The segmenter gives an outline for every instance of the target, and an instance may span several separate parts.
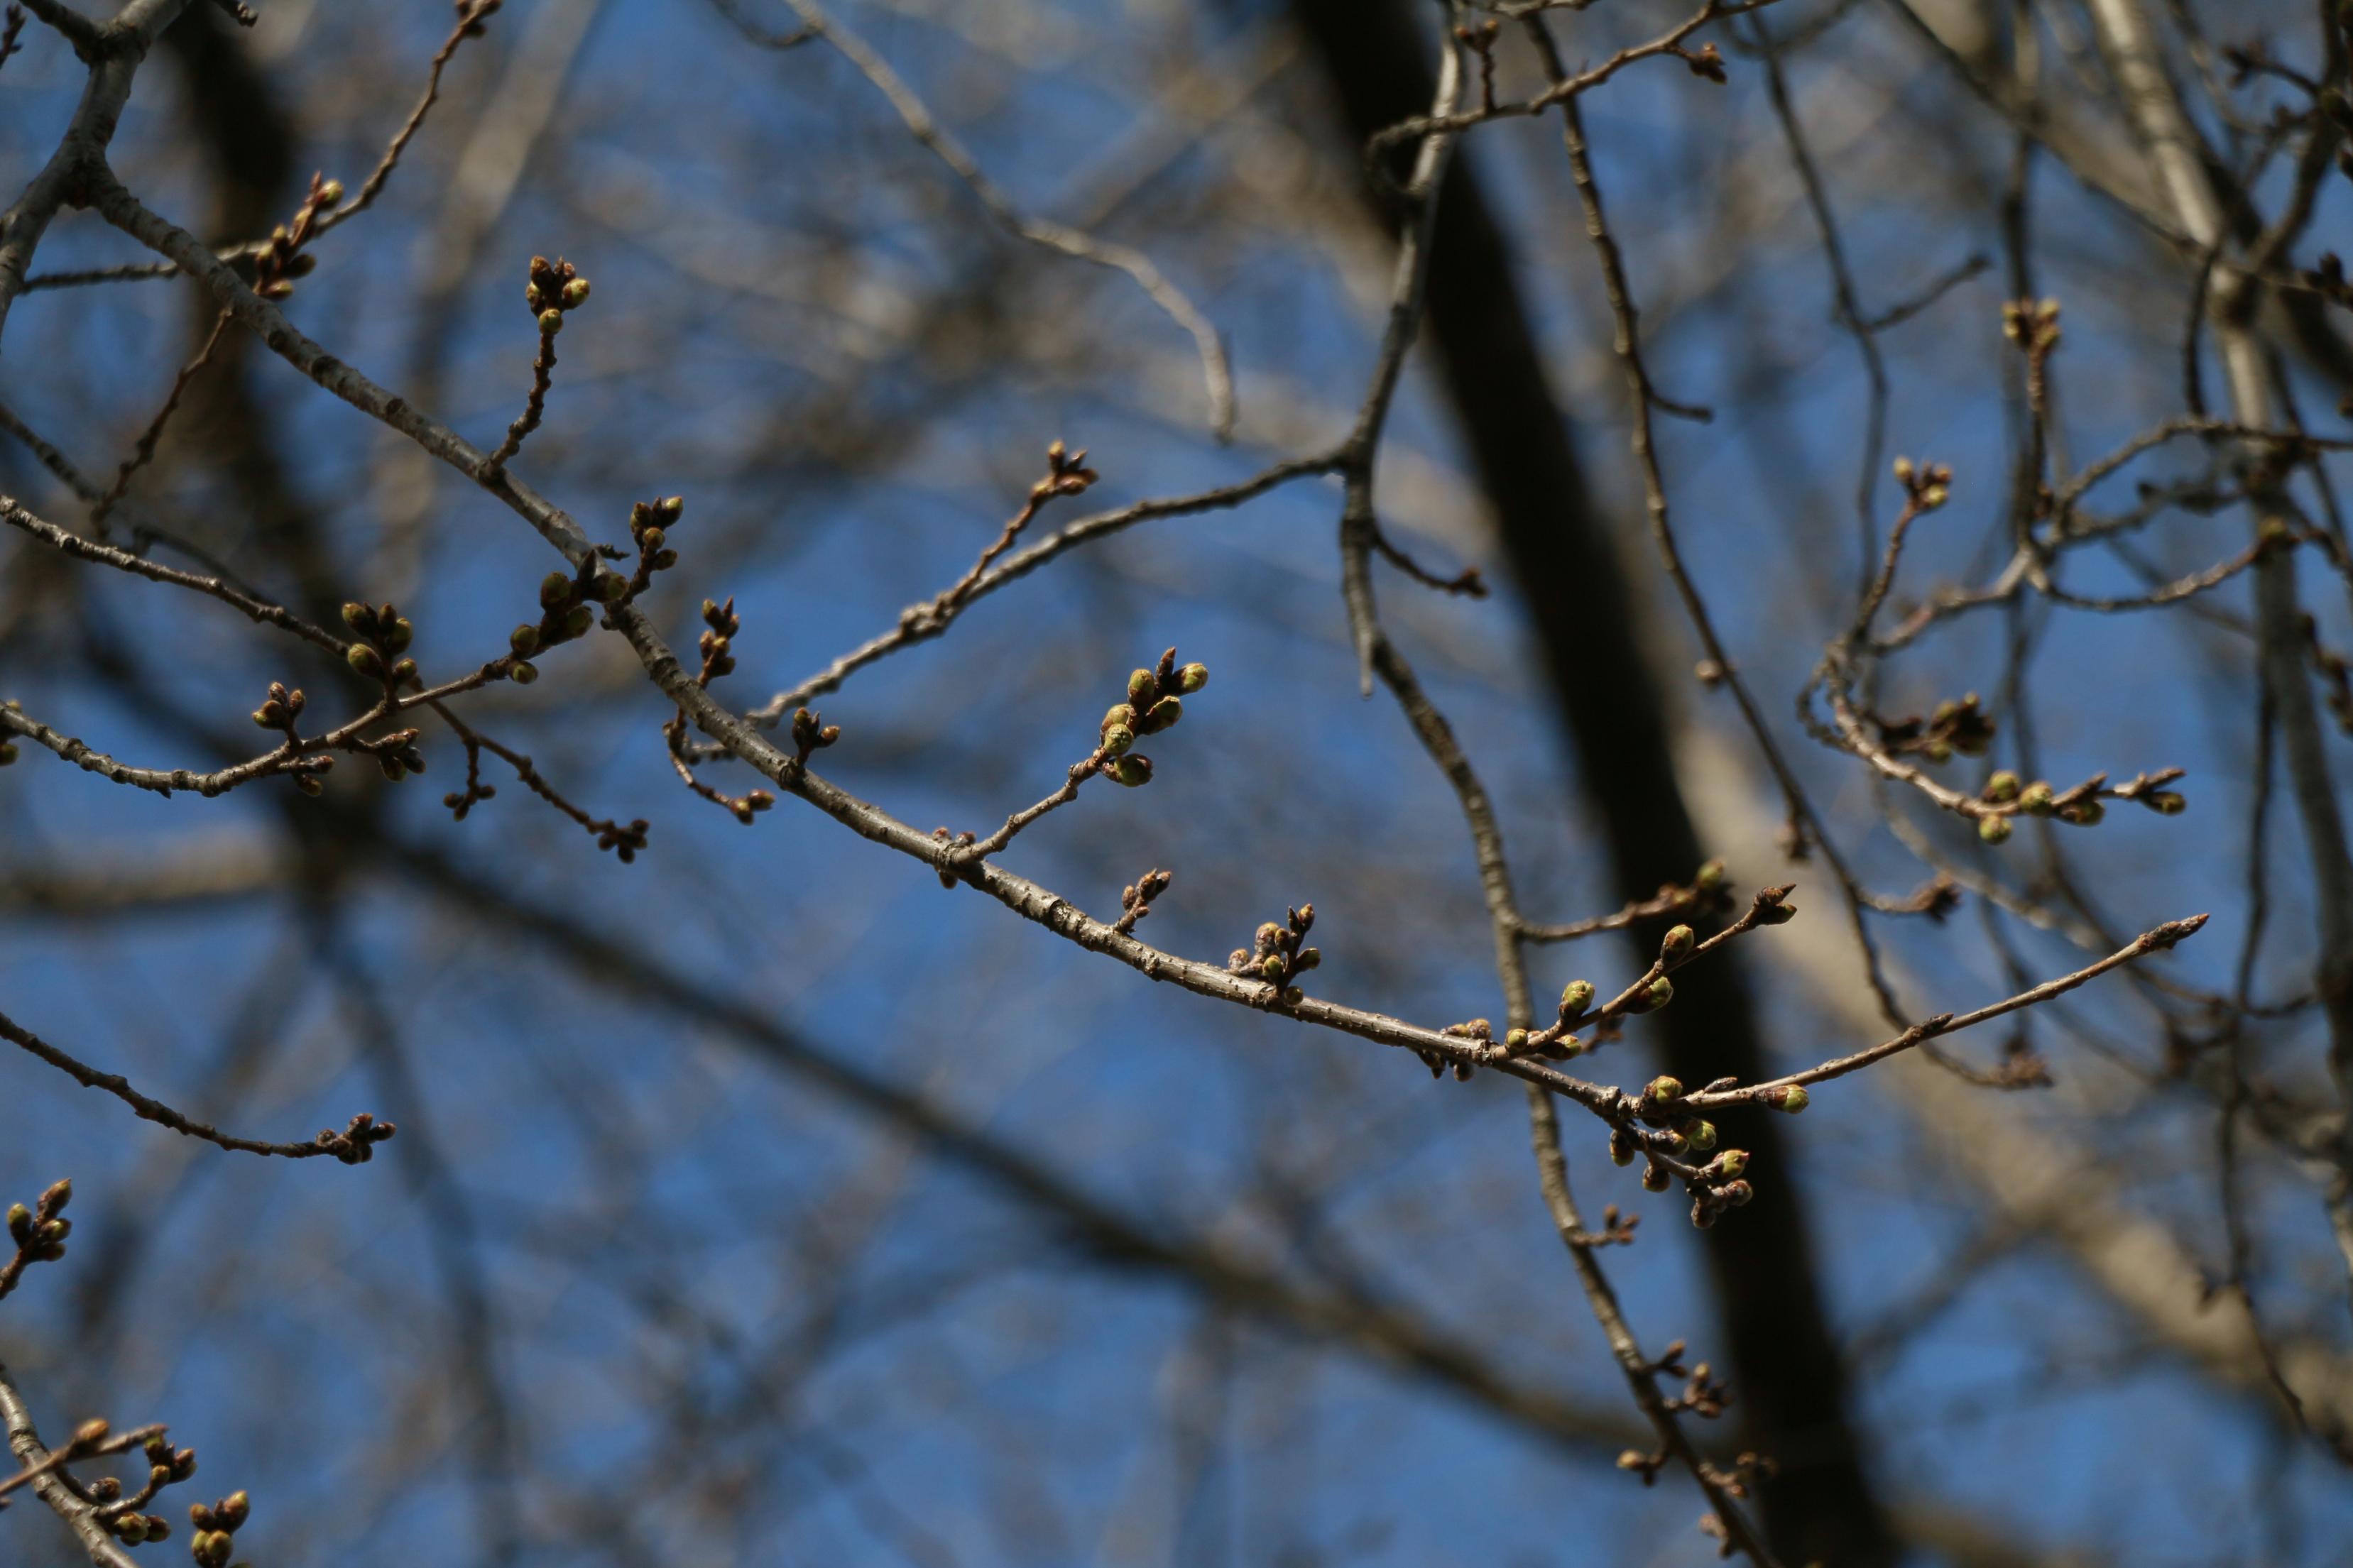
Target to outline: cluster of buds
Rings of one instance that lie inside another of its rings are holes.
[[[1304,996],[1295,983],[1297,977],[1321,965],[1321,950],[1302,944],[1315,920],[1313,903],[1287,910],[1287,923],[1264,922],[1256,930],[1252,949],[1234,949],[1229,958],[1228,973],[1261,979],[1270,986],[1269,999],[1296,1005]]]
[[[2002,769],[1990,775],[1978,798],[1987,805],[2009,808],[2009,814],[1980,816],[1979,836],[1988,844],[2000,844],[2011,837],[2011,815],[2056,819],[2078,826],[2094,826],[2105,819],[2104,794],[2137,803],[2162,816],[2178,816],[2187,809],[2187,798],[2179,793],[2161,786],[2180,776],[2179,769],[2144,775],[2113,790],[2105,790],[2105,775],[2097,775],[2064,792],[2055,791],[2047,780],[2022,784],[2016,773]]]
[[[345,189],[340,180],[323,180],[314,172],[305,198],[290,224],[275,226],[268,241],[256,258],[254,291],[264,300],[283,300],[293,293],[293,279],[305,276],[315,268],[316,260],[302,248],[314,236],[321,216],[342,201]]]
[[[256,726],[282,733],[290,750],[298,750],[301,744],[296,724],[307,703],[301,689],[289,689],[283,682],[271,682],[264,702],[249,715]],[[322,775],[333,769],[334,758],[324,753],[296,756],[287,766],[298,791],[313,798],[323,794]]]
[[[797,768],[805,768],[809,756],[816,751],[832,746],[841,736],[840,726],[822,723],[821,713],[805,707],[796,709],[791,723],[791,736],[796,749],[795,763]]]
[[[682,496],[674,495],[632,504],[629,521],[630,534],[638,550],[638,563],[623,596],[625,602],[645,590],[655,573],[674,566],[678,558],[675,551],[668,547],[668,537],[681,520],[684,503]]]
[[[1937,463],[1915,464],[1909,458],[1898,457],[1894,463],[1894,477],[1905,490],[1909,510],[1916,513],[1931,511],[1942,507],[1948,498],[1953,475],[1949,466]]]
[[[551,338],[563,330],[565,313],[585,304],[592,289],[588,279],[578,275],[575,266],[559,258],[552,263],[543,256],[533,256],[529,269],[525,301],[536,320],[542,337]]]
[[[595,623],[595,605],[619,599],[628,584],[619,574],[604,570],[593,556],[577,576],[559,571],[547,573],[540,585],[539,599],[543,613],[539,622],[517,624],[511,634],[507,678],[526,686],[537,679],[538,670],[529,660],[545,649],[586,636]]]
[[[1124,935],[1132,932],[1136,924],[1149,914],[1152,902],[1169,887],[1173,879],[1173,872],[1155,868],[1146,872],[1137,882],[1124,888],[1121,900],[1122,913],[1113,928]]]
[[[1180,721],[1183,714],[1181,697],[1199,692],[1208,681],[1208,667],[1198,662],[1177,667],[1174,647],[1166,650],[1155,668],[1137,668],[1129,677],[1126,700],[1111,706],[1100,721],[1096,767],[1103,775],[1128,787],[1138,787],[1151,781],[1153,767],[1151,759],[1131,751],[1139,737],[1168,730]]]
[[[1050,445],[1047,452],[1049,473],[1031,487],[1030,500],[1034,506],[1050,499],[1079,496],[1099,480],[1098,472],[1086,465],[1087,450],[1082,448],[1071,452],[1059,437]]]
[[[697,683],[706,689],[712,681],[732,673],[737,665],[732,654],[732,640],[740,634],[741,621],[731,597],[723,603],[706,598],[701,607],[704,628],[698,638],[698,651],[703,662]],[[796,729],[797,732],[800,714],[796,715]]]
[[[189,1514],[195,1533],[191,1541],[191,1553],[198,1568],[228,1568],[234,1550],[234,1534],[249,1518],[250,1505],[248,1493],[241,1489],[208,1506],[201,1503],[191,1505]]]
[[[42,1192],[30,1209],[21,1203],[11,1205],[6,1215],[8,1232],[17,1250],[19,1262],[54,1262],[62,1258],[73,1222],[62,1216],[72,1194],[71,1181],[68,1179],[57,1182]]]
[[[1499,19],[1490,16],[1477,23],[1459,26],[1452,30],[1457,43],[1472,53],[1479,61],[1482,105],[1486,111],[1493,112],[1496,110],[1494,49],[1500,37],[1501,24]]]
[[[167,1540],[171,1533],[170,1522],[159,1515],[141,1511],[164,1487],[189,1479],[196,1469],[196,1454],[192,1448],[174,1448],[160,1430],[145,1438],[142,1450],[149,1466],[148,1480],[136,1495],[123,1500],[120,1479],[108,1475],[90,1483],[87,1490],[100,1506],[100,1520],[106,1531],[131,1546]],[[76,1447],[90,1447],[104,1440],[106,1423],[92,1420],[75,1434]]]
[[[1728,74],[1718,47],[1711,41],[1694,51],[1673,47],[1668,52],[1683,60],[1694,75],[1721,86],[1728,82]]]
[[[1989,748],[1996,732],[1995,721],[1982,710],[1980,695],[1971,690],[1959,699],[1938,701],[1926,721],[1915,716],[1899,721],[1876,720],[1882,739],[1891,752],[1915,752],[1933,763],[1947,763],[1956,753],[1972,757],[1983,755]]]
[[[2062,334],[2058,322],[2061,306],[2053,298],[2039,300],[2011,300],[2002,303],[2003,337],[2037,359],[2046,355],[2058,344]]]
[[[342,605],[341,618],[357,639],[345,647],[345,660],[361,677],[383,681],[388,694],[404,686],[420,684],[417,665],[406,655],[415,635],[412,622],[399,615],[396,606],[389,602],[377,606],[353,601]]]
[[[387,1121],[378,1121],[371,1113],[362,1112],[353,1117],[344,1131],[322,1130],[313,1141],[315,1145],[347,1165],[367,1163],[372,1157],[374,1146],[393,1138],[396,1132],[396,1124]]]
[[[1746,1151],[1735,1148],[1718,1150],[1719,1133],[1714,1124],[1692,1112],[1684,1103],[1684,1085],[1674,1077],[1662,1075],[1648,1082],[1631,1111],[1644,1130],[1624,1121],[1613,1128],[1609,1152],[1614,1164],[1630,1165],[1639,1153],[1650,1156],[1641,1181],[1647,1191],[1665,1192],[1681,1173],[1693,1197],[1692,1221],[1696,1227],[1708,1228],[1723,1210],[1746,1205],[1755,1194],[1746,1176],[1751,1158]],[[1712,1155],[1704,1165],[1671,1163]]]

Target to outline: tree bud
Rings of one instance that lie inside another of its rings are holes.
[[[1111,724],[1102,731],[1101,748],[1107,756],[1118,756],[1127,752],[1134,742],[1135,734],[1124,724]]]
[[[561,308],[567,310],[576,309],[585,304],[591,291],[591,286],[588,279],[576,277],[565,284],[560,292],[559,300]]]
[[[1201,690],[1208,682],[1210,674],[1206,665],[1197,662],[1183,666],[1176,674],[1178,691],[1189,695]]]
[[[1170,728],[1182,718],[1182,704],[1177,698],[1170,697],[1160,700],[1145,712],[1138,728],[1143,733],[1153,733]]]
[[[406,617],[397,617],[383,630],[382,642],[386,651],[396,654],[405,652],[413,642],[414,624]]]
[[[2005,843],[2012,835],[2012,825],[2007,816],[1985,816],[1978,819],[1978,836],[1985,844],[1997,846]]]
[[[565,318],[561,308],[552,308],[541,311],[537,319],[538,330],[543,337],[554,338],[563,328]]]
[[[1261,972],[1268,980],[1280,982],[1284,976],[1286,966],[1283,957],[1278,953],[1268,953],[1261,963]]]
[[[341,617],[349,629],[360,635],[366,635],[375,629],[376,618],[374,608],[364,604],[351,601],[341,607]]]
[[[538,598],[543,608],[553,608],[569,602],[573,594],[573,579],[563,572],[551,572],[543,579]]]
[[[346,190],[340,179],[328,179],[322,184],[316,193],[316,205],[322,209],[332,208],[340,203]]]
[[[526,686],[535,681],[539,678],[536,667],[525,660],[516,659],[508,668],[508,679],[516,684]]]
[[[1678,963],[1689,956],[1695,947],[1695,934],[1689,925],[1678,924],[1668,931],[1663,937],[1660,952],[1661,962],[1667,963]]]
[[[1655,1103],[1667,1103],[1682,1097],[1683,1090],[1683,1083],[1674,1077],[1662,1075],[1650,1081],[1644,1091],[1647,1098]]]
[[[385,668],[381,658],[374,647],[365,643],[354,642],[347,647],[345,653],[346,662],[353,671],[364,677],[377,678],[383,675]]]
[[[1149,782],[1153,773],[1150,759],[1128,752],[1113,759],[1112,776],[1115,782],[1128,787],[1139,787]]]
[[[1694,1123],[1687,1133],[1692,1148],[1703,1152],[1715,1149],[1718,1142],[1718,1131],[1712,1122],[1701,1121]]]
[[[1667,1191],[1672,1181],[1672,1173],[1663,1165],[1653,1163],[1647,1166],[1641,1177],[1641,1184],[1645,1189],[1655,1193]]]
[[[1667,1005],[1672,999],[1674,993],[1672,983],[1663,975],[1652,982],[1642,995],[1643,1011],[1653,1011]]]
[[[1569,983],[1564,987],[1560,1000],[1560,1011],[1563,1016],[1571,1017],[1582,1015],[1591,1004],[1595,990],[1588,981],[1578,979]]]
[[[1747,1151],[1737,1149],[1728,1149],[1719,1154],[1714,1163],[1716,1171],[1725,1177],[1738,1177],[1746,1172],[1750,1157]]]
[[[1129,704],[1120,703],[1108,708],[1098,728],[1106,730],[1114,725],[1124,726],[1133,729],[1137,718],[1136,710]]]
[[[510,635],[510,649],[517,658],[526,658],[539,650],[540,642],[539,631],[535,626],[527,623],[518,625]]]
[[[2053,793],[2049,784],[2043,781],[2037,781],[2026,785],[2018,797],[2019,808],[2026,814],[2040,816],[2049,815],[2052,809]]]
[[[1765,1102],[1774,1108],[1791,1114],[1801,1112],[1810,1105],[1810,1096],[1804,1085],[1788,1085],[1777,1089],[1767,1096]]]
[[[1982,793],[1982,798],[1990,803],[2006,804],[2018,798],[2021,786],[2016,773],[2007,770],[2000,770],[1993,773],[1989,779]]]

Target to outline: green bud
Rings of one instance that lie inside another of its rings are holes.
[[[19,751],[13,742],[0,742],[0,766],[7,766],[18,760]]]
[[[526,658],[539,650],[540,637],[538,628],[532,624],[519,624],[510,635],[510,647],[516,658]]]
[[[1564,987],[1560,1000],[1560,1010],[1564,1016],[1579,1016],[1590,1006],[1594,994],[1594,988],[1588,981],[1580,979],[1570,982]]]
[[[1182,718],[1181,701],[1174,696],[1158,700],[1145,712],[1138,728],[1143,733],[1154,733],[1170,728]]]
[[[612,603],[623,597],[627,591],[628,581],[616,573],[599,572],[592,578],[587,590],[587,597],[599,603]]]
[[[1129,704],[1120,703],[1113,705],[1107,710],[1101,721],[1099,728],[1106,730],[1114,725],[1125,726],[1134,729],[1137,717],[1136,710]]]
[[[1286,987],[1282,993],[1282,999],[1286,1005],[1296,1005],[1305,1000],[1303,990],[1295,986]]]
[[[1672,1173],[1665,1166],[1653,1163],[1647,1166],[1641,1177],[1641,1184],[1645,1189],[1655,1193],[1667,1191],[1672,1181]]]
[[[390,678],[397,684],[404,684],[417,680],[418,677],[418,666],[413,658],[402,658],[391,668]]]
[[[1115,782],[1128,787],[1139,787],[1149,782],[1152,775],[1152,766],[1149,759],[1129,752],[1113,759],[1112,775]]]
[[[1713,892],[1721,889],[1726,881],[1726,868],[1721,859],[1711,859],[1701,866],[1695,874],[1694,886],[1701,892]]]
[[[1680,1080],[1674,1077],[1662,1075],[1650,1081],[1644,1091],[1647,1098],[1655,1103],[1663,1104],[1681,1098],[1683,1092],[1683,1087]]]
[[[216,1510],[221,1522],[227,1530],[233,1531],[241,1526],[249,1516],[250,1501],[248,1492],[240,1489],[220,1501]]]
[[[373,631],[376,624],[375,612],[370,605],[355,602],[348,602],[341,606],[341,617],[347,627],[355,633],[365,635]]]
[[[1986,844],[1997,846],[2006,842],[2012,835],[2012,825],[2007,816],[1985,816],[1978,819],[1978,828],[1980,839]]]
[[[1715,1162],[1716,1172],[1728,1178],[1736,1178],[1741,1176],[1747,1167],[1750,1156],[1747,1151],[1737,1149],[1729,1149],[1723,1152]]]
[[[1940,764],[1949,761],[1953,753],[1952,744],[1940,739],[1930,741],[1923,749],[1923,754],[1932,763]]]
[[[543,580],[539,595],[543,608],[552,608],[568,602],[572,596],[573,582],[570,576],[561,572],[550,572]]]
[[[32,1211],[20,1202],[11,1205],[6,1213],[6,1222],[11,1237],[21,1245],[30,1237],[32,1227]]]
[[[346,660],[351,668],[363,677],[378,678],[383,675],[385,667],[376,650],[365,643],[354,642],[347,647],[345,654]]]
[[[1652,1011],[1667,1005],[1672,999],[1674,993],[1672,982],[1663,976],[1651,983],[1643,994],[1644,1011]]]
[[[1712,1122],[1701,1121],[1694,1123],[1687,1134],[1692,1149],[1705,1152],[1715,1148],[1718,1142],[1718,1131]]]
[[[1281,981],[1284,976],[1286,966],[1282,956],[1277,953],[1268,953],[1260,964],[1262,973],[1269,981]]]
[[[2187,808],[2186,797],[2177,792],[2157,791],[2147,794],[2140,797],[2144,805],[2166,816],[2180,815]]]
[[[1688,957],[1695,947],[1695,934],[1689,925],[1679,924],[1668,930],[1662,940],[1660,954],[1661,962],[1668,963],[1677,963]]]
[[[316,798],[323,795],[323,782],[313,773],[304,773],[294,775],[294,784],[299,792],[309,797]]]
[[[1127,752],[1134,743],[1135,734],[1124,724],[1112,724],[1103,729],[1101,738],[1101,748],[1107,756],[1117,756]]]
[[[344,186],[339,179],[330,179],[323,182],[317,192],[317,204],[322,209],[330,208],[340,203],[344,194]]]
[[[594,625],[594,613],[586,604],[575,605],[566,614],[564,623],[564,627],[567,639],[575,639],[586,636]]]
[[[1178,691],[1187,695],[1195,693],[1205,688],[1210,675],[1206,665],[1198,662],[1186,665],[1176,671]]]
[[[1293,961],[1293,972],[1303,973],[1319,967],[1321,961],[1320,950],[1313,947],[1302,949]]]
[[[1631,1135],[1623,1129],[1613,1129],[1609,1148],[1609,1156],[1614,1164],[1621,1167],[1630,1164],[1635,1156],[1636,1147]]]
[[[535,666],[525,660],[516,659],[508,668],[508,679],[519,685],[528,686],[538,679],[538,672]]]
[[[1982,798],[1990,803],[2004,804],[2015,800],[2021,792],[2021,782],[2015,772],[2001,770],[1993,773],[1989,779],[1982,793]]]
[[[559,297],[561,308],[565,310],[577,309],[586,302],[591,292],[590,281],[585,278],[575,278],[564,285]]]
[[[250,716],[256,726],[265,729],[277,728],[283,717],[283,710],[277,703],[269,702],[252,711]]]
[[[665,526],[674,526],[683,514],[684,500],[682,495],[672,495],[659,498],[654,505],[661,516]]]
[[[2087,798],[2074,805],[2063,814],[2065,819],[2077,826],[2089,826],[2098,825],[2105,817],[2105,804],[2096,798]]]
[[[2048,816],[2052,809],[2053,793],[2048,782],[2037,781],[2025,786],[2018,797],[2018,805],[2022,812],[2038,816]]]
[[[1802,1112],[1810,1103],[1810,1094],[1803,1085],[1789,1085],[1776,1091],[1767,1099],[1767,1103],[1777,1109],[1791,1114]]]
[[[551,308],[541,312],[537,320],[538,328],[543,336],[551,338],[560,332],[564,325],[564,315],[560,308]]]
[[[1156,678],[1150,669],[1139,668],[1132,672],[1126,687],[1130,701],[1141,709],[1147,708],[1156,697],[1158,690]]]
[[[1744,1206],[1753,1199],[1755,1190],[1746,1181],[1732,1181],[1718,1190],[1717,1195],[1724,1203],[1731,1206]]]
[[[1507,1050],[1517,1053],[1526,1048],[1529,1037],[1529,1031],[1523,1027],[1514,1027],[1508,1030],[1505,1037],[1504,1044]]]
[[[414,629],[413,623],[406,617],[398,617],[385,630],[382,640],[386,650],[396,654],[405,652],[412,643]]]

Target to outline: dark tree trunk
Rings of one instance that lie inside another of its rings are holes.
[[[1674,773],[1665,710],[1637,621],[1645,597],[1630,590],[1580,469],[1570,426],[1546,378],[1504,238],[1461,149],[1441,187],[1423,332],[1534,618],[1570,743],[1593,764],[1576,770],[1592,817],[1605,832],[1618,894],[1631,900],[1683,879],[1704,857]],[[1752,1151],[1765,1176],[1751,1205],[1700,1234],[1717,1299],[1746,1442],[1776,1458],[1782,1471],[1762,1492],[1762,1515],[1776,1551],[1791,1565],[1818,1561],[1834,1568],[1879,1568],[1897,1556],[1845,1408],[1845,1379],[1818,1291],[1807,1219],[1789,1175],[1779,1124],[1769,1116],[1746,1116],[1726,1126],[1727,1141]],[[1352,150],[1382,127],[1427,110],[1436,86],[1428,46],[1440,13],[1402,0],[1292,0],[1292,9],[1329,77]],[[1751,998],[1735,952],[1678,973],[1676,1001],[1653,1022],[1670,1070],[1688,1082],[1765,1077]]]

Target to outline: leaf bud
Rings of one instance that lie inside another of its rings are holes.
[[[1741,1176],[1746,1169],[1750,1157],[1748,1152],[1739,1149],[1727,1149],[1718,1155],[1714,1163],[1716,1173],[1728,1178]]]
[[[1694,1123],[1686,1132],[1692,1148],[1703,1152],[1715,1149],[1718,1142],[1718,1131],[1712,1122],[1701,1121]]]
[[[1765,1103],[1775,1109],[1792,1114],[1803,1111],[1810,1103],[1810,1094],[1803,1085],[1792,1084],[1777,1089],[1765,1097]]]
[[[1694,885],[1700,892],[1715,892],[1725,884],[1727,873],[1724,862],[1719,859],[1712,859],[1704,863],[1695,873]]]
[[[1205,688],[1209,677],[1209,671],[1205,664],[1195,662],[1182,667],[1176,673],[1176,682],[1179,692],[1188,695],[1198,692]]]
[[[316,193],[316,205],[322,209],[332,208],[340,203],[345,192],[345,188],[340,180],[331,178],[322,183]]]
[[[1560,1001],[1560,1012],[1564,1017],[1572,1017],[1582,1015],[1591,1004],[1594,994],[1594,988],[1588,981],[1578,979],[1568,983],[1562,991]]]
[[[1674,993],[1672,983],[1663,976],[1652,981],[1641,996],[1642,1011],[1654,1011],[1666,1005],[1672,1000]]]
[[[2006,842],[2012,835],[2012,825],[2007,816],[1986,816],[1978,818],[1978,837],[1987,845],[1997,846]]]
[[[1149,759],[1134,753],[1126,753],[1113,760],[1112,766],[1112,777],[1122,785],[1129,787],[1139,787],[1149,782],[1152,775],[1152,765]]]
[[[540,312],[537,319],[538,329],[543,337],[552,338],[561,331],[565,319],[562,310],[558,308],[550,308]]]
[[[356,602],[348,602],[342,605],[340,614],[344,624],[353,632],[364,636],[375,631],[376,624],[375,611],[369,605]]]
[[[516,658],[526,658],[539,650],[540,639],[538,628],[533,625],[526,623],[516,626],[510,637],[510,648]]]
[[[1279,982],[1285,976],[1286,965],[1283,957],[1279,953],[1268,953],[1263,957],[1260,968],[1267,980]]]
[[[382,642],[386,651],[396,654],[405,652],[413,642],[414,624],[406,617],[397,617],[383,630]]]
[[[1110,724],[1102,731],[1101,747],[1105,755],[1116,757],[1127,752],[1134,743],[1135,734],[1124,724]]]
[[[382,677],[385,668],[383,661],[376,649],[365,643],[354,642],[347,647],[345,653],[346,662],[353,671],[364,677],[374,678]]]
[[[516,684],[525,686],[533,683],[539,678],[536,667],[525,660],[516,659],[508,668],[508,679]]]
[[[1688,958],[1695,947],[1695,934],[1689,925],[1678,924],[1668,931],[1663,937],[1660,952],[1660,961],[1664,963],[1675,963]]]
[[[1117,703],[1109,708],[1102,719],[1099,729],[1107,730],[1115,725],[1133,728],[1137,719],[1136,710],[1127,703]]]
[[[389,678],[396,684],[406,684],[418,679],[418,666],[413,658],[402,658],[392,666]]]
[[[2009,770],[2000,770],[1991,774],[1982,791],[1982,799],[1994,804],[2006,804],[2017,799],[2022,787],[2017,773]]]
[[[575,277],[563,286],[559,297],[560,307],[564,310],[575,310],[586,303],[591,291],[590,281],[585,278]]]
[[[1156,699],[1158,692],[1157,679],[1150,669],[1139,668],[1132,672],[1127,684],[1129,700],[1141,710],[1145,709]]]
[[[1681,1098],[1683,1092],[1683,1083],[1674,1077],[1662,1075],[1651,1080],[1644,1091],[1646,1097],[1654,1103],[1663,1104]]]
[[[1181,701],[1174,697],[1167,697],[1155,703],[1144,715],[1138,729],[1145,733],[1154,733],[1170,728],[1182,718]]]
[[[594,613],[586,603],[572,606],[565,616],[563,626],[567,639],[575,639],[585,636],[591,628],[594,623]]]
[[[2048,816],[2052,809],[2053,793],[2050,784],[2043,781],[2036,781],[2026,785],[2018,797],[2019,807],[2024,813],[2038,816]]]
[[[563,572],[551,572],[543,577],[538,598],[543,608],[553,608],[569,602],[573,595],[573,579]]]

